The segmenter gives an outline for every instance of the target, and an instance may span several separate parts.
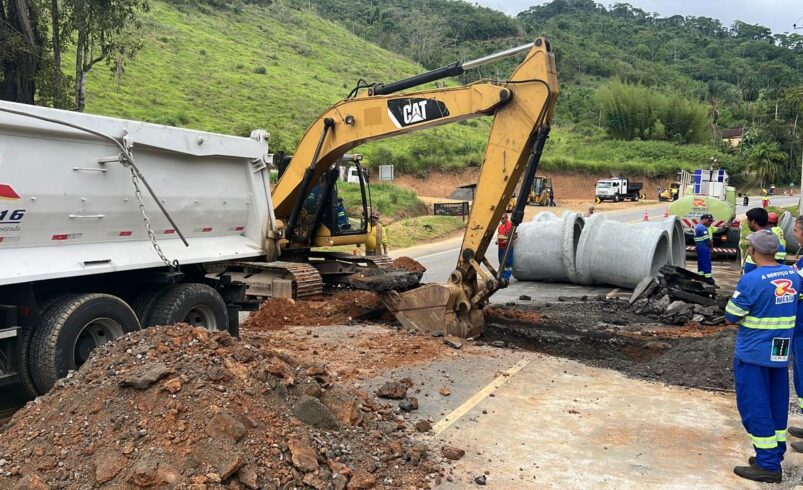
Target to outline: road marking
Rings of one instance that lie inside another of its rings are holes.
[[[523,359],[494,380],[434,425],[433,432],[435,436],[439,435],[491,394],[494,391],[503,385],[530,362],[531,359]]]
[[[418,261],[432,257],[449,253],[453,253],[457,254],[461,248],[457,247],[439,252],[429,254],[417,257],[411,257]]]

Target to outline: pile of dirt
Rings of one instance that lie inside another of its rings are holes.
[[[280,298],[268,300],[263,303],[258,311],[252,313],[243,324],[243,329],[258,330],[271,330],[282,329],[286,326],[315,326],[344,324],[352,320],[375,314],[382,311],[383,307],[377,293],[366,291],[349,291],[330,295],[326,295],[318,299],[293,300]]]
[[[0,480],[1,488],[90,488],[104,484],[116,488],[308,488],[323,489],[422,488],[439,481],[444,471],[427,457],[427,446],[412,441],[404,418],[398,416],[390,405],[382,405],[365,392],[356,392],[335,383],[324,365],[299,362],[280,352],[239,341],[225,333],[214,333],[184,325],[146,329],[96,349],[89,361],[79,371],[58,382],[52,392],[30,403],[13,417],[0,438],[0,454],[4,458]]]
[[[426,272],[426,268],[421,264],[415,260],[409,257],[404,256],[396,259],[390,264],[389,268],[392,269],[401,270],[409,272],[423,273]]]

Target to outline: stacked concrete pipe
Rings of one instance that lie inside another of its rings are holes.
[[[671,216],[661,221],[650,221],[640,223],[636,226],[663,230],[667,231],[669,239],[670,253],[670,259],[669,264],[676,266],[685,268],[686,264],[686,249],[684,232],[681,220],[676,216]]]
[[[531,222],[522,223],[518,228],[514,251],[513,266],[513,275],[517,280],[528,281],[549,280],[559,282],[577,282],[576,253],[585,221],[579,214],[567,211],[560,218],[550,212],[539,213]]]
[[[601,215],[594,215],[587,221],[580,239],[577,251],[576,267],[580,284],[589,285],[597,283],[614,285],[632,289],[645,277],[656,276],[661,266],[670,263],[670,243],[667,231],[658,227],[639,226],[610,220]]]

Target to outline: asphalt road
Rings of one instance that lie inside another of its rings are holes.
[[[456,265],[462,237],[441,242],[424,245],[405,250],[399,253],[415,259],[427,268],[422,281],[442,283],[446,281]],[[512,279],[508,288],[498,291],[492,298],[493,303],[503,303],[517,299],[521,295],[528,295],[540,301],[550,301],[562,296],[581,296],[609,292],[611,287],[589,287],[566,284],[527,282],[522,282]],[[663,219],[663,214],[668,208],[668,203],[662,203],[624,209],[620,211],[611,211],[600,213],[611,219],[623,222],[642,221],[646,209],[651,219]],[[784,207],[798,204],[798,196],[779,196],[771,198],[771,205]],[[761,205],[761,197],[751,197],[749,206],[743,206],[740,199],[737,206],[737,215],[741,216],[750,208]],[[487,254],[492,266],[498,267],[496,248],[493,244]]]

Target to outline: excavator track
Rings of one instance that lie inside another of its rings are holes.
[[[289,262],[281,261],[276,261],[272,262],[238,262],[237,264],[247,270],[257,270],[271,272],[275,272],[281,274],[286,278],[292,279],[294,283],[295,295],[296,299],[301,299],[319,296],[323,294],[323,280],[321,275],[316,268],[306,263]]]

